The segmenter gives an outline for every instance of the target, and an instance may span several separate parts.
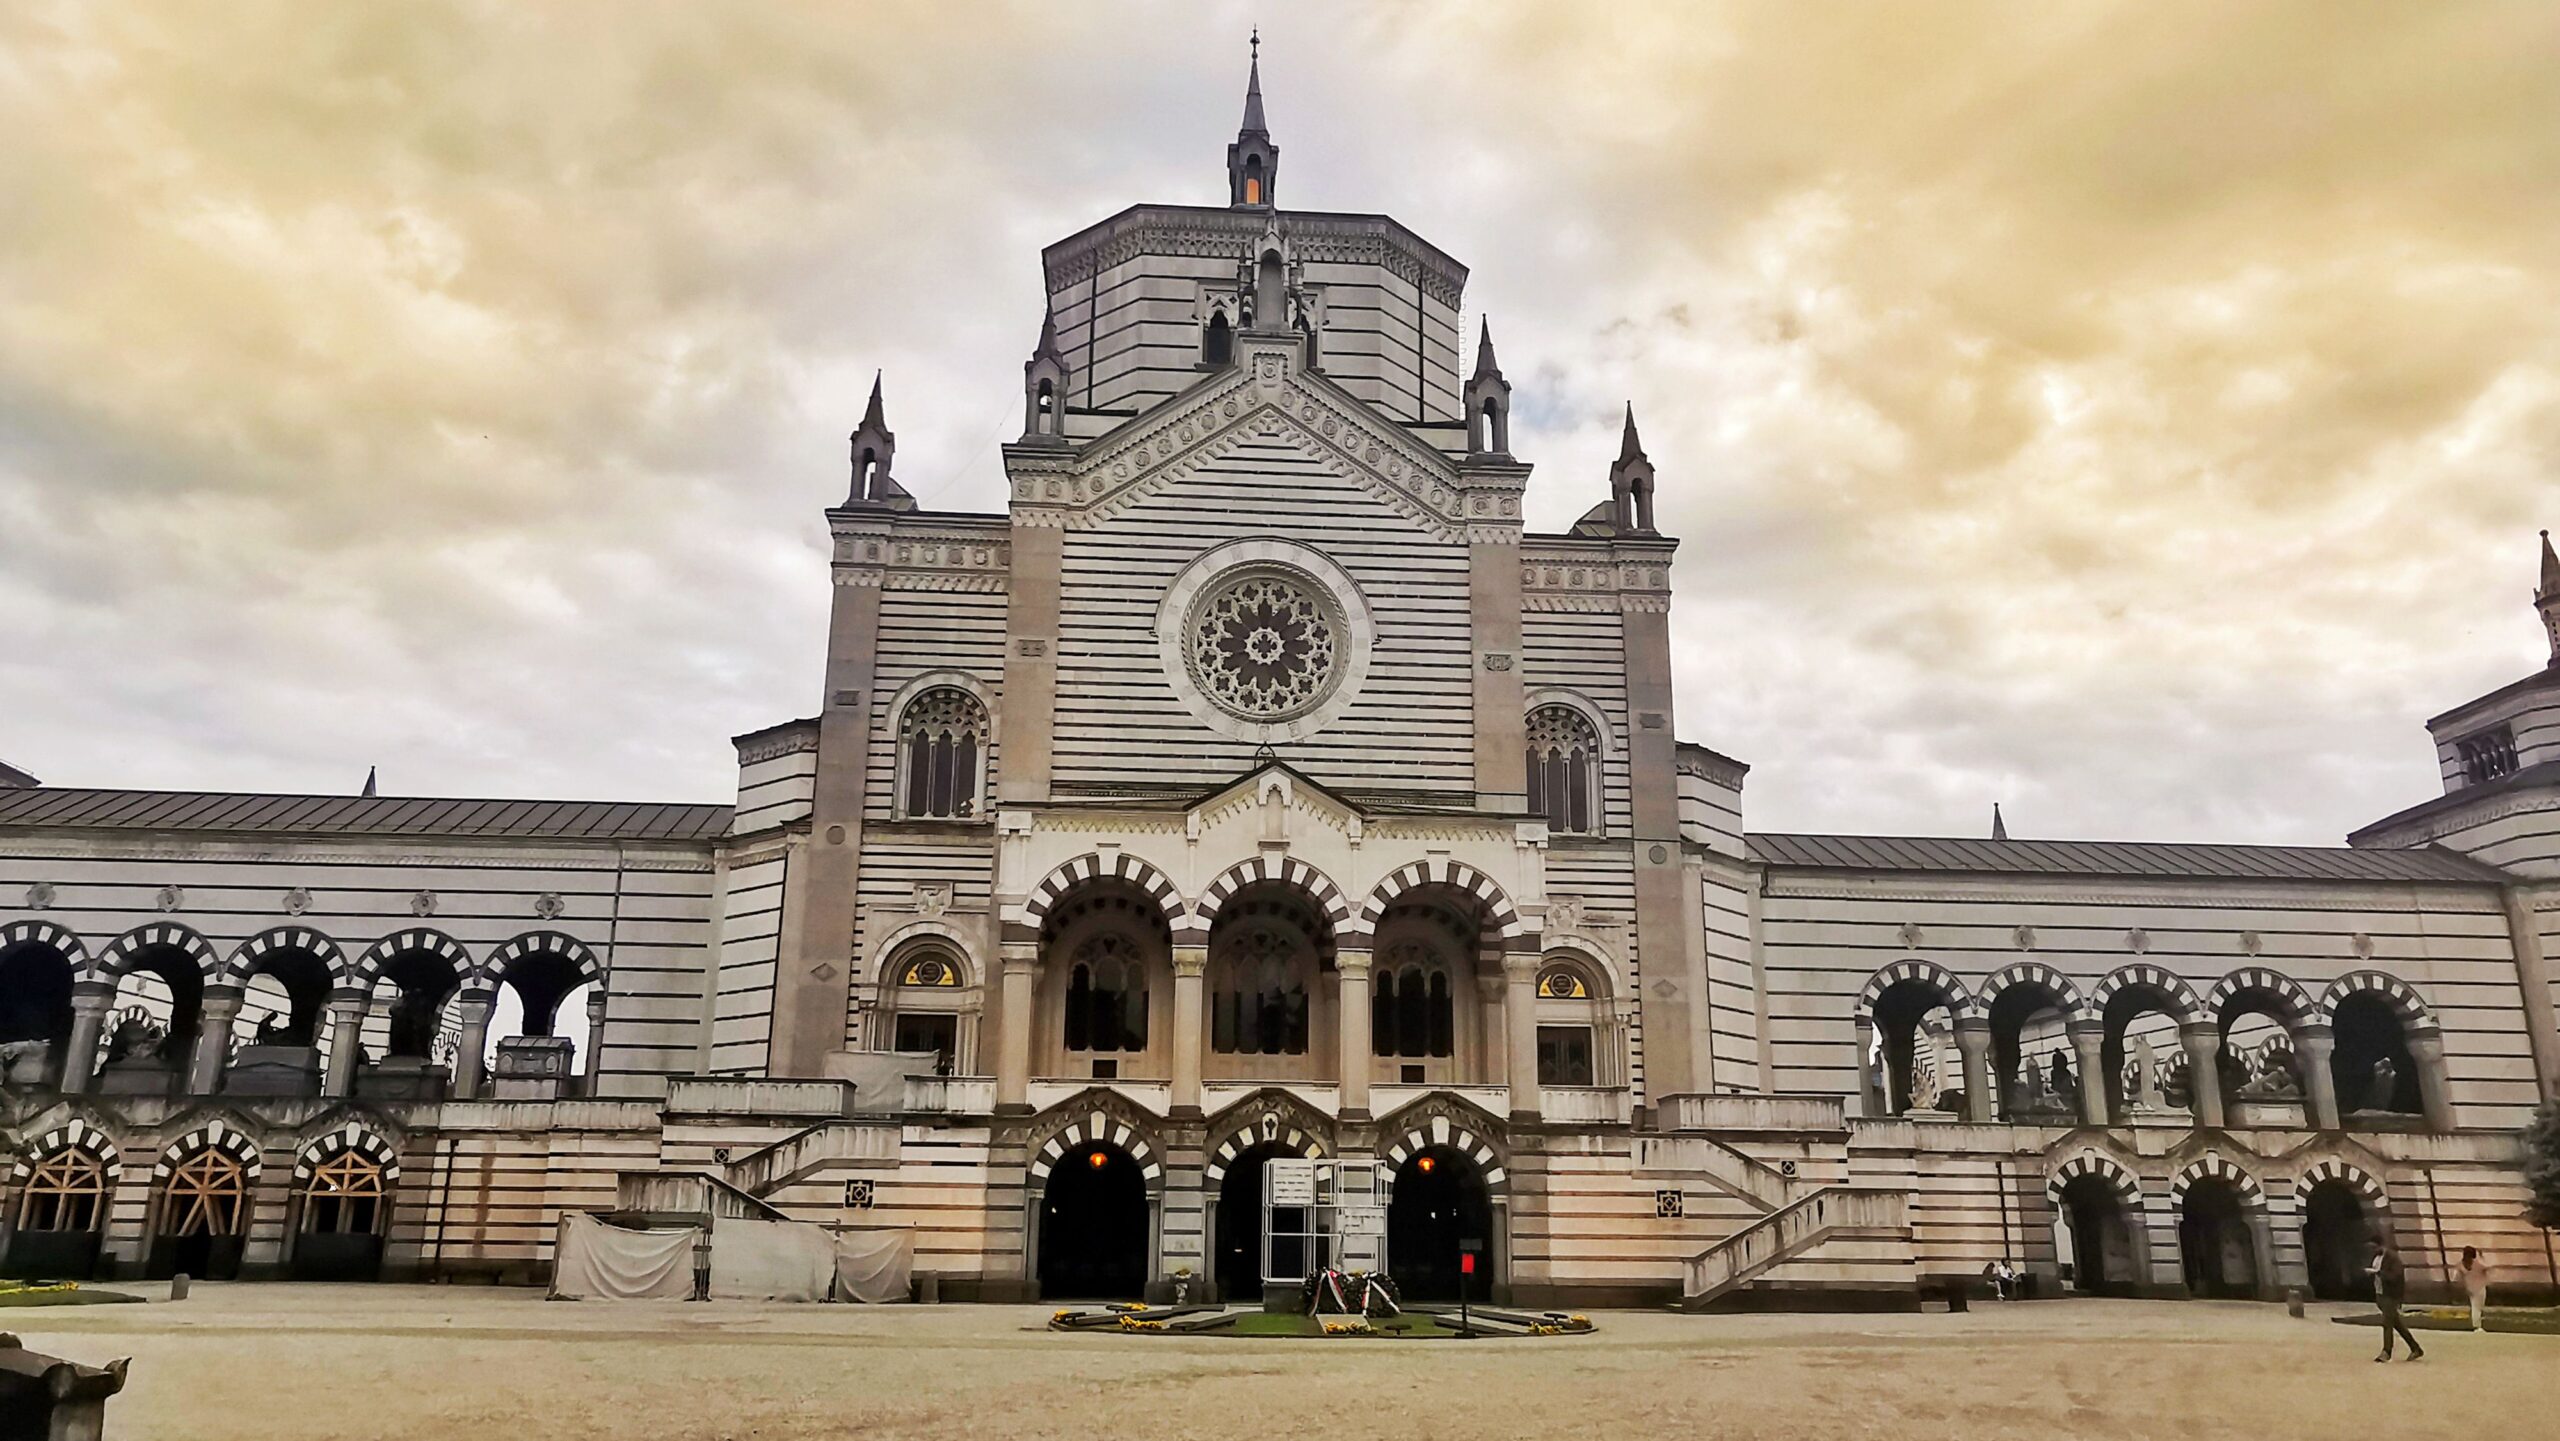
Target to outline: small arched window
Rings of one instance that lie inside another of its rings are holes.
[[[973,818],[982,812],[983,756],[988,727],[985,709],[972,694],[955,686],[937,686],[912,699],[901,718],[902,814],[909,818]]]
[[[1064,1022],[1066,1048],[1071,1051],[1127,1052],[1144,1050],[1147,1043],[1147,993],[1143,968],[1129,939],[1119,934],[1106,934],[1092,938],[1077,949],[1068,982]]]
[[[1204,332],[1202,354],[1203,363],[1213,366],[1223,366],[1231,363],[1233,355],[1232,330],[1224,309],[1213,311]]]
[[[1262,161],[1257,155],[1246,160],[1243,187],[1243,200],[1246,205],[1260,205],[1262,201],[1264,183]]]
[[[1044,378],[1038,384],[1036,394],[1036,419],[1039,433],[1052,435],[1060,433],[1056,394],[1054,382]]]
[[[1527,718],[1527,785],[1529,814],[1543,818],[1552,832],[1570,834],[1593,834],[1598,832],[1597,780],[1600,773],[1598,735],[1592,723],[1572,706],[1554,704],[1537,707]]]

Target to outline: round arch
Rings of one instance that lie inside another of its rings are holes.
[[[1098,1110],[1088,1116],[1072,1120],[1047,1132],[1036,1144],[1029,1172],[1032,1182],[1045,1182],[1066,1152],[1080,1147],[1105,1146],[1124,1151],[1139,1168],[1140,1176],[1150,1197],[1160,1195],[1164,1186],[1163,1148],[1138,1127]]]
[[[350,984],[351,973],[344,954],[334,941],[316,930],[300,927],[282,927],[265,931],[241,943],[222,968],[220,979],[231,985],[245,985],[261,968],[268,958],[283,953],[307,953],[321,961],[333,986]]]
[[[1267,882],[1294,887],[1302,891],[1317,903],[1338,936],[1352,925],[1352,908],[1339,887],[1325,872],[1292,856],[1259,856],[1233,865],[1212,881],[1192,907],[1186,935],[1204,940],[1227,903],[1242,889]]]
[[[481,972],[465,947],[442,932],[431,928],[412,928],[383,937],[365,950],[352,968],[349,981],[359,987],[369,987],[381,978],[384,966],[394,958],[411,953],[431,955],[452,967],[458,984],[468,984]]]
[[[2204,1003],[2207,1011],[2218,1018],[2237,1003],[2260,1000],[2287,1029],[2321,1018],[2323,1014],[2306,991],[2291,978],[2267,967],[2248,967],[2227,974],[2213,986]]]
[[[105,1168],[111,1184],[120,1166],[120,1153],[112,1139],[103,1131],[83,1119],[76,1117],[47,1132],[20,1150],[11,1168],[10,1176],[13,1185],[20,1185],[29,1179],[38,1164],[67,1150],[80,1150],[99,1160]]]
[[[1409,892],[1428,886],[1446,886],[1473,896],[1481,906],[1486,922],[1507,941],[1526,933],[1527,928],[1506,893],[1491,877],[1466,863],[1445,858],[1410,863],[1386,874],[1365,898],[1355,928],[1364,933],[1372,933],[1389,906]]]
[[[56,923],[40,920],[20,920],[0,927],[0,955],[27,946],[41,946],[53,950],[67,963],[75,976],[81,976],[91,970],[93,964],[84,946],[74,933]]]
[[[2324,1300],[2358,1300],[2366,1288],[2365,1267],[2372,1241],[2388,1231],[2390,1211],[2387,1190],[2371,1175],[2342,1161],[2327,1159],[2308,1166],[2296,1180],[2296,1209],[2306,1277],[2314,1296]]]
[[[2340,1160],[2326,1159],[2314,1163],[2303,1171],[2297,1181],[2297,1191],[2306,1193],[2315,1186],[2330,1183],[2342,1184],[2353,1190],[2364,1203],[2379,1210],[2388,1210],[2390,1203],[2387,1187],[2367,1171]]]
[[[2011,989],[2032,986],[2044,990],[2067,1019],[2082,1019],[2092,1014],[2090,1005],[2070,978],[2042,962],[2022,961],[2003,968],[1985,980],[1975,999],[1980,1013],[1987,1015]]]
[[[2092,1151],[2077,1155],[2065,1161],[2048,1176],[2045,1191],[2048,1201],[2058,1202],[2070,1184],[2084,1177],[2095,1177],[2102,1181],[2126,1204],[2139,1208],[2142,1200],[2139,1180],[2133,1172],[2112,1156]]]
[[[84,1120],[75,1118],[43,1134],[19,1153],[11,1169],[12,1190],[7,1217],[5,1266],[13,1274],[86,1279],[96,1270],[121,1161],[112,1139]]]
[[[918,919],[900,927],[881,941],[873,971],[870,1030],[872,1048],[912,1054],[934,1052],[939,1073],[954,1076],[976,1074],[978,1037],[975,1021],[982,1008],[984,967],[969,937],[956,927],[934,919]]]
[[[2086,1007],[2076,1018],[2084,1021],[2102,1020],[2108,1008],[2120,995],[2147,995],[2158,1004],[2155,1008],[2173,1017],[2180,1026],[2200,1025],[2211,1019],[2186,980],[2156,965],[2139,963],[2120,967],[2103,978],[2089,996]]]
[[[2090,1294],[2133,1294],[2149,1282],[2151,1273],[2145,1208],[2140,1183],[2133,1173],[2113,1156],[2091,1150],[2067,1159],[2048,1176],[2045,1193],[2052,1212],[2057,1250],[2067,1241],[2070,1249],[2073,1285]]]
[[[1960,979],[1946,968],[1928,960],[1908,959],[1893,963],[1876,972],[1861,991],[1853,1009],[1853,1021],[1860,1031],[1873,1024],[1875,1007],[1887,990],[1906,982],[1919,982],[1938,993],[1947,1008],[1956,1019],[1978,1018],[1986,1012]]]
[[[1410,1159],[1428,1149],[1446,1149],[1473,1161],[1489,1192],[1507,1196],[1508,1178],[1506,1162],[1490,1138],[1470,1127],[1455,1123],[1445,1116],[1436,1116],[1412,1123],[1380,1152],[1393,1170],[1399,1170]]]
[[[2266,1204],[2265,1190],[2259,1180],[2239,1164],[2221,1155],[2210,1153],[2190,1161],[2174,1175],[2169,1189],[2173,1204],[2183,1205],[2187,1192],[2200,1182],[2211,1180],[2229,1184],[2249,1205],[2262,1207]]]
[[[1023,907],[1026,922],[1034,929],[1040,928],[1059,901],[1075,888],[1091,881],[1124,880],[1149,897],[1169,931],[1183,933],[1186,908],[1177,887],[1159,868],[1139,857],[1122,852],[1107,858],[1095,851],[1066,861],[1051,870],[1033,888]]]
[[[2436,1031],[2437,1023],[2430,1008],[2407,983],[2386,973],[2372,970],[2362,970],[2339,977],[2323,993],[2317,1008],[2317,1019],[2335,1026],[2339,1006],[2353,996],[2372,993],[2388,1004],[2406,1028],[2413,1033]]]
[[[290,1274],[297,1279],[337,1281],[379,1280],[392,1191],[399,1174],[395,1148],[387,1138],[351,1120],[304,1143],[297,1152],[292,1175],[288,1222]]]
[[[519,935],[492,950],[478,974],[478,980],[488,987],[509,983],[511,970],[528,956],[554,953],[569,962],[576,972],[576,984],[601,983],[605,975],[605,968],[590,948],[574,938],[556,930],[542,930]]]
[[[1436,1116],[1424,1129],[1409,1132],[1389,1150],[1386,1183],[1387,1266],[1402,1296],[1421,1301],[1458,1299],[1466,1284],[1462,1267],[1463,1243],[1473,1241],[1485,1247],[1498,1286],[1506,1275],[1506,1172],[1490,1144]]]
[[[261,1167],[261,1152],[255,1141],[218,1117],[183,1135],[163,1148],[151,1171],[154,1183],[164,1183],[180,1160],[201,1151],[218,1151],[238,1162],[249,1180],[255,1182]]]
[[[2189,1293],[2208,1297],[2253,1298],[2269,1295],[2272,1288],[2273,1243],[2265,1191],[2258,1179],[2235,1161],[2210,1152],[2187,1163],[2174,1175],[2169,1192],[2176,1219],[2182,1273]]]
[[[143,925],[120,935],[100,953],[96,968],[99,978],[116,980],[130,973],[149,952],[166,948],[180,951],[189,957],[204,983],[214,983],[220,976],[220,963],[212,945],[193,929],[181,923],[166,922]]]
[[[292,1173],[292,1183],[298,1188],[308,1185],[318,1167],[336,1156],[351,1153],[362,1157],[382,1171],[386,1180],[396,1180],[399,1172],[395,1146],[381,1134],[355,1122],[348,1122],[337,1128],[307,1140],[297,1151]]]

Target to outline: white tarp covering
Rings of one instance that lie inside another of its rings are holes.
[[[873,1304],[896,1303],[909,1301],[914,1243],[911,1228],[840,1233],[835,1242],[835,1270],[838,1298]]]
[[[828,1299],[835,1268],[835,1250],[832,1237],[820,1226],[806,1222],[744,1220],[723,1217],[713,1227],[709,1294],[714,1298],[822,1301]]]
[[[640,1229],[613,1226],[592,1215],[572,1212],[562,1214],[556,1240],[551,1296],[572,1299],[690,1299],[694,1293],[695,1253],[700,1234],[698,1228]]]

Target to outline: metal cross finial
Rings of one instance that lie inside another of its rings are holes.
[[[1258,48],[1259,44],[1258,25],[1252,29],[1250,38],[1251,58],[1258,63]]]

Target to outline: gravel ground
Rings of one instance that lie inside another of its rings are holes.
[[[1276,1434],[1450,1438],[1818,1437],[2037,1438],[2551,1437],[2560,1396],[2560,1340],[2522,1335],[2429,1335],[2426,1362],[2370,1365],[2374,1333],[2251,1304],[2064,1301],[1978,1307],[1968,1315],[1699,1317],[1599,1312],[1596,1336],[1462,1342],[1219,1339],[1046,1333],[1047,1308],[548,1303],[532,1292],[475,1288],[201,1285],[185,1303],[19,1311],[6,1318],[31,1348],[93,1363],[131,1354],[132,1383],[108,1410],[112,1441],[498,1436],[701,1438],[931,1437],[1074,1438]]]

